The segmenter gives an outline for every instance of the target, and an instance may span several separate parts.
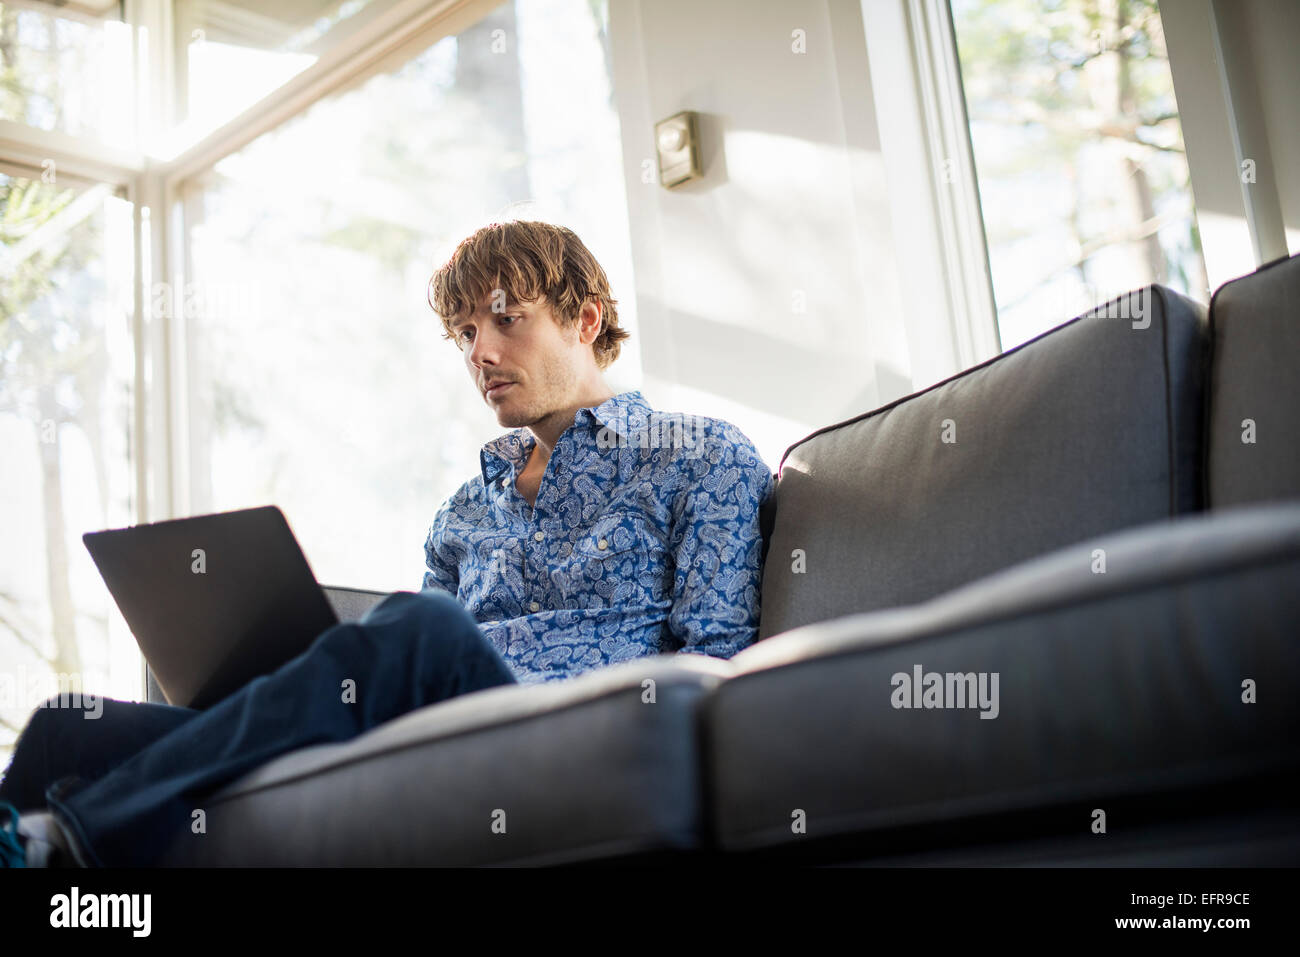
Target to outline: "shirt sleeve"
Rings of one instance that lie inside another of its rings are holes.
[[[729,423],[727,428],[710,437],[688,471],[690,478],[679,494],[680,510],[676,512],[669,545],[675,560],[673,605],[668,617],[668,627],[677,651],[729,658],[755,642],[759,625],[762,559],[761,509],[775,489],[772,473],[748,438]]]
[[[426,538],[425,547],[426,570],[422,580],[422,589],[437,588],[447,591],[455,597],[459,591],[459,568],[439,547],[440,533],[451,510],[450,498],[437,512]]]

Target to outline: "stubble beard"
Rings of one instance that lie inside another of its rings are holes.
[[[567,396],[571,394],[576,384],[576,378],[564,363],[554,363],[542,368],[540,377],[533,379],[532,385],[528,387],[528,401],[522,405],[517,405],[523,385],[517,382],[513,388],[506,390],[510,394],[507,401],[512,404],[499,410],[498,419],[500,425],[508,428],[531,427],[567,404]]]

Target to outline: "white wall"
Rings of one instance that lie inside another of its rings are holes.
[[[620,115],[646,394],[657,407],[724,417],[749,434],[774,470],[786,446],[819,427],[871,409],[913,390],[913,359],[910,355],[860,8],[856,0],[709,0],[609,0],[615,104]],[[699,113],[704,178],[671,190],[642,179],[643,163],[654,164],[654,123],[688,108]],[[792,52],[795,30],[804,30],[806,53]]]

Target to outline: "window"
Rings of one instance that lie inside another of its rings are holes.
[[[176,114],[198,130],[212,129],[229,120],[319,60],[324,53],[383,10],[393,5],[394,0],[303,0],[292,3],[226,2],[222,0],[174,0]]]
[[[1157,282],[1204,302],[1208,301],[1207,280],[1196,227],[1188,170],[1158,7],[1154,0],[951,0],[952,11],[1002,343],[1008,349],[1121,293]]]
[[[115,145],[128,145],[134,134],[135,91],[131,81],[134,70],[130,26],[120,21],[118,3],[87,3],[82,8],[100,8],[101,17],[38,3],[0,3],[0,96],[0,117],[36,128],[78,136],[93,137]]]
[[[0,4],[0,399],[0,515],[7,547],[0,551],[0,768],[30,710],[53,693],[80,690],[133,700],[145,697],[141,656],[80,539],[89,530],[272,502],[284,508],[322,582],[411,590],[423,575],[423,537],[439,503],[478,468],[478,446],[500,430],[425,301],[427,278],[457,242],[491,216],[533,215],[572,224],[607,268],[626,326],[636,322],[618,120],[612,108],[605,2],[582,0],[416,6],[389,0],[306,0],[286,6],[175,0],[168,5],[15,0]],[[640,386],[635,339],[609,379],[618,389]],[[248,126],[221,126],[247,110]]]
[[[189,327],[193,512],[219,511],[275,503],[284,510],[320,581],[388,590],[415,589],[423,574],[423,539],[437,506],[479,468],[479,446],[503,431],[470,382],[461,357],[425,301],[431,272],[488,213],[533,214],[572,226],[609,271],[624,326],[635,322],[619,131],[612,104],[600,9],[582,0],[551,0],[545,3],[505,4],[459,35],[444,38],[406,62],[333,94],[214,165],[186,186],[192,276],[183,306]],[[638,360],[628,349],[609,377],[635,375]]]
[[[120,619],[80,538],[83,531],[127,524],[135,517],[133,428],[135,363],[131,332],[133,258],[132,204],[107,184],[77,183],[48,170],[22,175],[12,167],[0,173],[0,368],[0,448],[4,449],[0,502],[0,527],[5,531],[0,554],[0,750],[3,754],[35,706],[55,693],[84,691],[123,698],[139,697],[143,688],[138,649]]]

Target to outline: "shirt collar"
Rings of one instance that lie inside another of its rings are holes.
[[[582,407],[576,411],[573,424],[606,427],[626,440],[633,433],[648,427],[651,408],[640,390],[629,390],[613,396],[597,406]],[[521,472],[536,441],[527,427],[521,427],[494,439],[483,445],[480,455],[481,471],[485,487],[512,464]],[[613,447],[617,443],[611,442],[605,447]]]

